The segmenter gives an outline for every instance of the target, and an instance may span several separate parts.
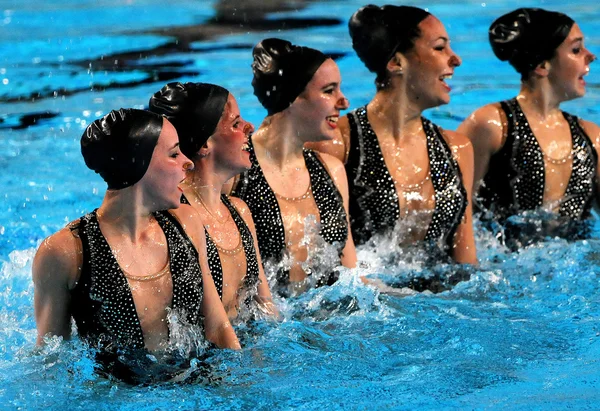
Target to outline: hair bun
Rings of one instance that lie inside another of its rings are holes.
[[[509,60],[520,48],[524,34],[527,30],[527,27],[531,22],[527,9],[519,9],[502,16],[493,22],[489,30],[489,40],[493,51],[497,58],[503,61]]]
[[[324,54],[317,50],[311,48],[294,45],[288,41],[276,38],[269,38],[261,41],[253,48],[253,61],[252,65],[253,75],[252,85],[255,93],[261,104],[267,109],[269,115],[285,110],[297,97],[304,89],[315,73],[327,58]]]
[[[520,74],[525,75],[545,60],[552,58],[557,47],[566,39],[574,22],[571,18],[562,13],[536,8],[519,8],[496,19],[489,28],[489,40],[493,51],[497,58],[503,61],[508,61]]]
[[[264,74],[272,74],[277,70],[278,58],[287,54],[291,53],[293,49],[293,45],[288,41],[276,38],[268,38],[270,39],[265,39],[256,45],[253,50],[253,61],[252,66],[255,76],[257,73]]]
[[[396,51],[405,52],[412,48],[415,40],[420,33],[417,25],[431,14],[426,11],[417,7],[385,5],[381,7],[373,5],[367,5],[356,11],[351,17],[348,24],[349,32],[352,39],[352,46],[360,59],[370,71],[376,73],[379,77],[385,75],[387,63]]]

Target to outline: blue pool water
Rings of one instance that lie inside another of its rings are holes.
[[[441,294],[383,295],[361,285],[357,275],[370,273],[401,277],[416,271],[429,272],[417,261],[403,261],[389,244],[359,251],[363,266],[355,272],[345,272],[335,286],[318,289],[281,303],[284,322],[258,324],[252,331],[239,325],[245,348],[240,352],[208,352],[206,381],[188,385],[171,384],[135,388],[96,376],[90,354],[76,338],[67,344],[50,343],[41,355],[34,351],[36,333],[32,306],[31,261],[40,240],[100,204],[105,184],[84,166],[79,150],[79,138],[86,124],[116,107],[145,107],[150,94],[170,80],[216,82],[234,91],[244,116],[258,125],[265,113],[252,94],[250,83],[250,49],[259,39],[274,35],[343,56],[338,61],[344,81],[343,88],[353,108],[368,102],[374,91],[372,78],[353,53],[345,25],[349,15],[366,2],[354,0],[296,2],[295,9],[266,15],[271,32],[240,30],[236,22],[222,35],[201,39],[202,28],[176,38],[157,29],[166,27],[200,25],[213,18],[217,1],[175,0],[168,2],[153,0],[48,0],[37,2],[3,0],[0,22],[0,240],[0,409],[40,409],[69,407],[73,409],[293,409],[600,409],[600,293],[597,286],[600,267],[600,224],[594,226],[594,239],[576,242],[552,240],[511,255],[489,235],[477,234],[481,266],[474,271],[471,280]],[[516,6],[512,1],[441,1],[405,2],[427,8],[444,22],[463,63],[452,80],[452,103],[426,113],[429,118],[446,128],[455,128],[465,116],[483,104],[513,96],[518,91],[518,77],[509,66],[495,61],[487,43],[486,29],[494,18]],[[578,22],[592,51],[600,55],[600,6],[588,0],[548,0],[529,4],[567,12]],[[599,67],[592,65],[586,97],[564,105],[565,109],[599,124],[600,118]],[[278,31],[277,22],[285,19],[290,28],[294,19],[334,19],[308,28]],[[157,48],[156,56],[137,58],[147,50]]]

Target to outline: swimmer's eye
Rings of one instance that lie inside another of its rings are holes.
[[[439,51],[445,51],[448,47],[450,43],[450,40],[445,38],[439,38],[434,44],[433,46],[434,50]]]
[[[577,47],[573,49],[573,53],[575,54],[579,54],[581,51],[581,47]]]
[[[181,152],[175,152],[170,155],[171,158],[175,158],[179,157],[180,153]]]
[[[333,88],[327,88],[323,90],[324,93],[329,94],[333,94],[335,89]]]
[[[237,129],[238,127],[239,129],[240,121],[236,121],[233,125],[233,127]]]

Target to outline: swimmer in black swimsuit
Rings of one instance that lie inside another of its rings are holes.
[[[339,111],[347,108],[347,102],[340,89],[341,78],[338,68],[334,61],[318,51],[310,48],[297,46],[281,39],[265,39],[254,48],[253,79],[254,92],[269,114],[252,138],[250,155],[252,167],[238,178],[232,193],[244,200],[249,206],[256,224],[261,257],[266,261],[284,265],[285,269],[279,271],[278,280],[285,285],[289,283],[292,293],[303,290],[309,281],[331,283],[335,278],[318,278],[328,274],[340,263],[347,267],[354,267],[357,259],[347,220],[347,181],[343,165],[332,156],[319,154],[303,148],[305,143],[335,138]]]
[[[272,314],[276,312],[257,248],[256,232],[250,211],[242,200],[221,194],[224,183],[250,167],[249,136],[254,130],[252,125],[241,118],[236,100],[232,94],[220,86],[202,83],[169,83],[150,98],[150,111],[163,115],[176,127],[182,152],[194,162],[194,169],[180,186],[183,192],[182,201],[189,204],[201,214],[205,229],[209,267],[217,289],[230,319],[236,318],[240,310],[240,305],[256,300],[260,303],[259,307]]]
[[[519,213],[537,211],[555,216],[549,221],[544,220],[545,228],[528,233],[538,237],[565,233],[569,236],[578,234],[566,229],[572,222],[574,226],[588,217],[597,192],[598,166],[597,150],[600,146],[600,129],[597,125],[564,112],[559,107],[562,102],[582,97],[586,92],[584,79],[595,56],[585,48],[581,28],[566,14],[538,9],[522,8],[502,16],[490,26],[489,37],[494,53],[500,60],[509,62],[521,76],[521,89],[517,97],[503,102],[490,104],[479,109],[466,119],[458,130],[471,138],[475,152],[475,181],[482,208],[505,224],[510,217]],[[532,241],[524,236],[510,247],[515,248]],[[524,233],[511,233],[518,236]]]
[[[422,117],[422,112],[426,109],[449,103],[449,87],[445,81],[462,62],[450,47],[450,41],[443,25],[437,18],[422,9],[406,6],[379,6],[368,5],[358,10],[350,19],[349,27],[354,49],[367,68],[376,74],[376,93],[370,103],[351,112],[339,122],[340,133],[336,141],[319,144],[317,149],[330,153],[345,162],[349,183],[352,232],[357,244],[364,244],[377,234],[389,233],[396,227],[400,227],[399,244],[404,245],[430,243],[461,263],[477,263],[473,231],[471,206],[468,200],[472,182],[472,167],[473,157],[471,144],[465,136],[441,128]]]
[[[79,335],[94,347],[114,352],[126,349],[140,349],[159,353],[169,346],[172,321],[179,317],[178,328],[204,329],[205,338],[221,347],[239,349],[239,343],[221,303],[206,264],[206,249],[203,229],[198,231],[197,213],[187,205],[170,212],[160,211],[178,207],[181,193],[177,187],[191,163],[180,151],[176,131],[170,123],[159,116],[142,110],[122,109],[111,113],[89,125],[81,139],[82,153],[87,166],[101,175],[109,186],[100,207],[43,241],[35,257],[33,265],[33,279],[35,287],[35,314],[38,333],[38,344],[43,344],[45,336],[56,335],[69,338],[71,334],[71,317],[75,319]]]

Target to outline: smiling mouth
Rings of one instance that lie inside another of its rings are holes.
[[[453,74],[445,74],[439,77],[439,79],[440,81],[445,82],[445,80],[450,79],[452,79]]]
[[[336,126],[338,122],[339,118],[339,116],[328,116],[327,118],[326,116],[327,123],[328,121],[331,125]]]

